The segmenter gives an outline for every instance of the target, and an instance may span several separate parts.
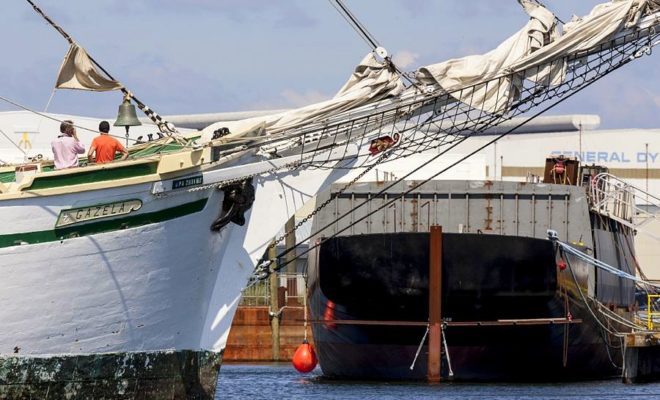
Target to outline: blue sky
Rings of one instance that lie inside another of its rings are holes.
[[[92,0],[36,0],[37,4],[76,39],[103,66],[142,100],[161,114],[199,113],[294,107],[329,98],[341,87],[355,66],[369,49],[326,0]],[[405,70],[455,57],[489,51],[527,22],[527,17],[515,0],[345,0],[345,2]],[[4,59],[0,66],[0,94],[34,109],[43,110],[51,93],[59,66],[67,48],[67,42],[34,12],[24,0],[4,0],[0,20]],[[567,102],[551,113],[600,113],[603,128],[660,128],[660,55],[655,54],[616,72]],[[59,90],[48,111],[102,117],[114,115],[122,97],[116,92],[102,94]],[[573,14],[584,15],[601,0],[545,0],[546,4],[565,21]],[[0,110],[15,109],[0,101]]]

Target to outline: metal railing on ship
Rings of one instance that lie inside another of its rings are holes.
[[[303,273],[277,273],[278,288],[284,288],[284,304],[288,306],[295,305],[303,306],[306,287],[305,284],[305,278]],[[264,280],[244,289],[240,304],[240,306],[269,306],[271,297],[270,284],[269,280]]]
[[[645,233],[659,240],[657,235],[644,229],[646,225],[652,221],[660,220],[660,214],[648,210],[660,210],[660,198],[619,178],[607,173],[602,173],[592,178],[590,191],[591,209],[600,214],[605,215],[638,232]]]

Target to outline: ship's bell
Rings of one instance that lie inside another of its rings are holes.
[[[123,103],[119,106],[117,118],[113,125],[116,126],[123,126],[128,128],[130,126],[138,126],[142,125],[138,119],[136,114],[136,110],[135,105],[131,104],[130,99],[124,97]]]

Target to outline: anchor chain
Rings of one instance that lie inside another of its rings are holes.
[[[266,255],[270,249],[274,248],[284,240],[287,236],[292,234],[303,225],[342,194],[350,187],[358,181],[374,168],[388,158],[391,151],[394,147],[390,147],[380,155],[378,159],[349,182],[342,187],[341,189],[318,206],[311,212],[301,220],[291,229],[285,232],[271,243],[266,250]],[[256,263],[257,264],[251,280],[258,281],[266,279],[270,274],[283,268],[286,264],[281,265],[271,269],[270,266],[273,261],[264,257]],[[277,256],[280,257],[293,249],[288,249],[283,253]]]

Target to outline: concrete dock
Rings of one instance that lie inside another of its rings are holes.
[[[639,383],[656,382],[660,380],[660,332],[658,333],[633,333],[626,335],[624,343],[625,348],[624,355],[624,360],[623,383]]]

